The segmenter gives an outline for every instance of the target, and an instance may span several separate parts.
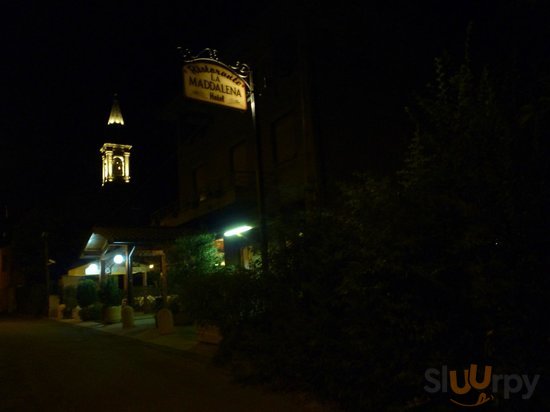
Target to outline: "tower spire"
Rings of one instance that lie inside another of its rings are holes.
[[[107,125],[111,125],[115,124],[120,125],[124,125],[124,121],[122,115],[119,102],[117,93],[115,93],[114,96],[109,118],[107,124]]]

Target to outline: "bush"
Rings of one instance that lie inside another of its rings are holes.
[[[117,306],[121,305],[122,295],[120,289],[119,289],[117,280],[111,275],[102,280],[100,287],[100,291],[99,296],[100,300],[104,305],[109,306]]]
[[[97,288],[96,282],[90,279],[85,279],[80,281],[77,287],[76,294],[76,299],[80,307],[84,308],[98,301],[98,297]]]
[[[168,274],[168,285],[175,293],[179,293],[180,289],[189,281],[196,281],[195,276],[207,276],[218,269],[223,257],[214,245],[215,236],[212,234],[196,234],[192,235],[188,235],[178,238],[172,248],[168,252],[169,269]]]
[[[211,324],[219,325],[223,317],[223,288],[224,276],[220,273],[203,276],[194,276],[188,279],[182,287],[180,296],[181,300],[181,310],[185,313],[195,322],[202,325]]]
[[[99,301],[89,306],[84,307],[80,310],[79,315],[82,321],[101,321],[102,317],[102,313],[103,305]]]

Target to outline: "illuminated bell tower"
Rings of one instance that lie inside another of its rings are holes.
[[[118,99],[116,94],[115,94],[109,118],[107,123],[108,131],[108,137],[112,143],[104,143],[100,150],[102,157],[102,186],[109,183],[130,183],[130,151],[133,146],[120,143],[120,139],[124,125],[124,121],[122,116]]]

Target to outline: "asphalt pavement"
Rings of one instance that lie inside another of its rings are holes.
[[[90,328],[99,331],[138,340],[153,345],[159,345],[163,347],[185,352],[190,355],[204,358],[205,360],[210,359],[214,356],[217,350],[217,345],[213,344],[198,342],[195,327],[191,325],[185,326],[181,326],[175,325],[172,333],[161,334],[156,326],[154,313],[134,313],[134,327],[124,328],[121,322],[112,324],[105,324],[100,322],[90,321],[83,321],[71,319],[62,319],[57,321],[68,324],[80,327]]]
[[[156,329],[154,318],[137,314],[134,328],[122,328],[122,324],[103,325],[96,322],[83,322],[24,317],[0,317],[0,412],[155,412],[160,411],[193,412],[333,412],[308,397],[298,393],[278,392],[259,385],[246,385],[235,382],[227,371],[207,361],[215,346],[198,343],[191,327],[176,327],[172,334],[160,335]]]

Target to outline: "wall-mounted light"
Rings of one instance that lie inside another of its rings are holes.
[[[99,267],[96,263],[92,263],[86,267],[85,272],[86,275],[95,275],[99,274]]]
[[[225,232],[224,231],[224,236],[227,237],[238,235],[252,229],[252,227],[247,225],[242,225],[244,226],[239,226],[235,228],[229,230]]]
[[[154,264],[150,264],[148,267],[150,268],[148,269],[153,269],[154,268]]]
[[[122,255],[118,254],[116,255],[115,255],[113,259],[114,263],[119,264],[123,263],[125,259],[124,258]]]

